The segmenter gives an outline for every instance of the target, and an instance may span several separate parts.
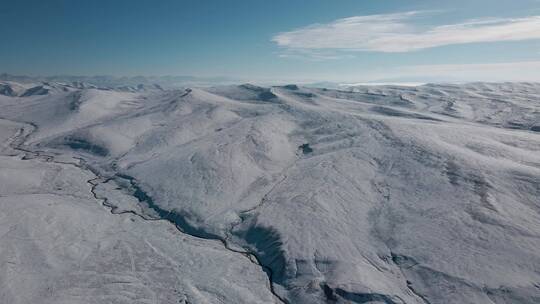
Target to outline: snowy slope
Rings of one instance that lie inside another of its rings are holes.
[[[185,233],[200,239],[200,255],[228,274],[238,286],[253,281],[248,293],[225,290],[215,281],[207,281],[208,303],[228,303],[239,298],[247,302],[327,303],[536,303],[540,302],[540,84],[528,83],[474,83],[465,85],[381,86],[357,86],[342,90],[308,88],[296,86],[266,87],[246,85],[180,90],[113,90],[51,83],[46,94],[0,96],[0,126],[6,154],[20,154],[17,146],[32,153],[54,155],[54,159],[85,160],[79,169],[100,176],[95,188],[116,214],[129,213],[169,221],[184,232],[174,242],[187,246]],[[235,273],[231,265],[221,264],[219,254],[205,256],[204,248],[216,243],[224,256],[238,258],[257,280]],[[151,238],[173,240],[174,236],[152,226],[155,222],[139,220],[126,230],[156,234]],[[187,273],[182,280],[197,282],[209,274]],[[6,157],[3,164],[23,166],[26,161]],[[121,219],[111,215],[95,221],[114,224]],[[67,199],[58,209],[82,208]],[[134,237],[130,234],[114,236],[120,240]],[[146,280],[142,284],[150,289],[156,288]],[[62,216],[57,214],[52,222],[62,221]],[[199,303],[191,293],[190,303]],[[24,122],[24,132],[16,133]],[[8,200],[13,194],[2,193]],[[27,204],[37,204],[30,197]],[[181,259],[198,259],[187,255]]]
[[[218,242],[195,238],[181,233],[166,221],[150,221],[130,213],[112,214],[108,208],[102,205],[101,194],[106,189],[106,195],[126,204],[135,199],[105,184],[93,188],[91,181],[96,180],[94,175],[73,165],[37,159],[23,160],[19,157],[0,156],[0,233],[2,240],[0,251],[0,302],[17,304],[36,303],[255,303],[271,303],[274,296],[268,291],[266,275],[246,257],[228,251]]]

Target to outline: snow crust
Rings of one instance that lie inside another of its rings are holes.
[[[459,85],[383,86],[355,86],[340,90],[295,86],[261,87],[248,84],[201,89],[132,91],[50,85],[53,89],[42,95],[0,96],[0,135],[6,155],[21,154],[14,146],[67,159],[84,159],[84,168],[5,156],[0,159],[2,229],[6,231],[8,247],[2,246],[3,271],[28,271],[25,277],[11,273],[0,283],[1,295],[16,304],[49,291],[52,300],[89,303],[89,277],[100,282],[123,281],[117,289],[103,282],[91,287],[92,293],[144,303],[169,303],[174,297],[195,303],[466,303],[539,303],[540,291],[540,83],[475,83]],[[107,199],[107,207],[101,206],[88,190],[88,169],[102,177],[94,192]],[[41,240],[28,243],[9,236],[9,227],[18,227],[25,236],[39,233]],[[53,171],[62,186],[60,191],[47,182]],[[28,256],[24,265],[7,263],[15,256]],[[80,275],[70,276],[69,284],[58,277],[76,270]],[[164,221],[150,221],[165,217],[176,224],[182,233]],[[51,290],[47,284],[60,280],[61,287]],[[109,266],[120,271],[109,276]],[[135,262],[136,275],[128,272]],[[96,251],[92,260],[83,258]],[[93,268],[91,275],[83,266]]]

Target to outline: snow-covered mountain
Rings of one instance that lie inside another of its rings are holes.
[[[153,85],[107,88],[81,83],[24,83],[5,81],[0,83],[0,237],[0,303],[384,303],[388,304],[485,303],[540,303],[540,83],[521,83],[402,86],[355,86],[340,90],[295,86],[261,87],[250,84],[188,89],[166,89]]]
[[[146,86],[151,86],[157,84],[166,88],[175,88],[189,86],[205,86],[220,85],[238,83],[238,79],[225,77],[206,77],[184,76],[141,76],[121,77],[109,76],[105,75],[99,76],[73,76],[69,75],[47,76],[22,76],[3,73],[0,76],[0,81],[7,81],[19,83],[36,83],[40,82],[72,84],[90,84],[104,88],[131,87],[136,87],[141,85]]]

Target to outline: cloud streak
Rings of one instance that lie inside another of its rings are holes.
[[[444,78],[465,81],[493,81],[497,82],[504,81],[532,81],[536,82],[540,81],[540,61],[524,61],[522,62],[481,63],[477,64],[453,64],[421,65],[397,67],[391,71],[390,75],[394,77],[415,77],[418,79],[422,78],[427,80],[431,79]]]
[[[325,24],[316,24],[275,35],[271,40],[289,51],[325,50],[368,51],[393,53],[394,52],[407,52],[448,45],[503,41],[515,41],[540,39],[540,16],[534,16],[519,18],[495,18],[471,20],[461,23],[423,27],[414,24],[415,19],[426,12],[413,11],[404,13],[358,16],[341,19]]]
[[[479,81],[498,82],[513,81],[536,82],[540,82],[540,61],[523,61],[519,62],[480,63],[470,64],[442,64],[420,65],[398,66],[390,68],[378,69],[367,71],[358,77],[350,76],[349,80],[365,81],[378,81],[382,82],[386,81],[411,82],[464,82]]]

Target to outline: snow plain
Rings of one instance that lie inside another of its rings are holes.
[[[357,86],[342,90],[306,88],[293,85],[266,88],[252,85],[166,90],[156,87],[111,89],[56,83],[32,86],[5,82],[0,97],[1,180],[0,189],[2,240],[0,302],[18,303],[120,303],[430,303],[540,303],[540,84],[526,83],[401,86]]]

